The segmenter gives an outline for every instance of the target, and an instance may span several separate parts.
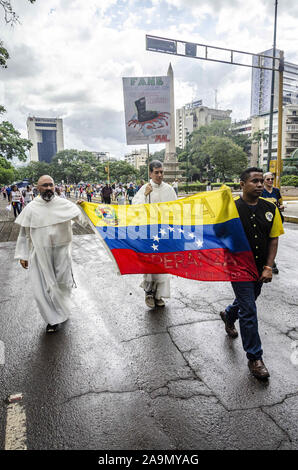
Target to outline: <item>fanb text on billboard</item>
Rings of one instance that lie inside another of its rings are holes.
[[[161,143],[170,141],[170,79],[167,75],[163,77],[127,77],[123,78],[123,86],[125,114],[126,136],[128,145],[143,144]]]

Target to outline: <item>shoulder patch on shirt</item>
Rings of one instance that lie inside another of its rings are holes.
[[[274,216],[272,212],[266,212],[265,215],[266,219],[270,222],[273,220],[273,216]]]

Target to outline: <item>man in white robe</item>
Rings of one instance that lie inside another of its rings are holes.
[[[19,259],[22,267],[29,270],[29,275],[32,285],[33,294],[40,312],[47,325],[46,332],[51,333],[60,329],[61,324],[68,319],[70,312],[70,298],[71,290],[74,284],[71,261],[72,221],[84,223],[79,207],[68,200],[55,195],[54,181],[50,176],[44,175],[38,180],[38,189],[40,196],[35,198],[32,202],[25,207],[15,222],[21,226],[15,250],[15,259]]]
[[[132,204],[155,203],[172,201],[177,199],[177,195],[172,186],[171,186],[163,181],[163,167],[161,161],[155,160],[150,163],[149,168],[150,182],[142,186],[132,200]],[[168,274],[144,274],[144,278],[141,287],[143,287],[145,291],[145,302],[147,306],[151,308],[158,307],[164,307],[165,305],[163,298],[170,298],[170,278]]]

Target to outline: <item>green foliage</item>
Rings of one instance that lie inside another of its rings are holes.
[[[12,165],[5,158],[1,157],[0,158],[0,185],[6,185],[12,183],[15,179],[15,171]]]
[[[298,175],[285,175],[281,177],[281,185],[284,186],[291,186],[298,187]]]
[[[99,163],[95,156],[91,152],[85,151],[80,151],[73,149],[60,151],[54,156],[50,164],[43,162],[32,162],[25,167],[19,169],[18,172],[20,179],[27,178],[36,183],[40,176],[47,174],[53,177],[55,182],[74,183],[79,183],[80,181],[94,183],[108,181],[108,165],[110,172],[110,181],[120,181],[124,183],[135,179],[139,176],[139,172],[135,168],[123,161],[118,161]]]
[[[188,183],[179,184],[179,192],[195,192],[206,191],[206,183],[194,182],[195,183],[191,183],[187,184]],[[227,182],[223,183],[221,182],[219,183],[212,183],[211,185],[212,189],[218,189],[224,184],[228,186],[233,190],[238,190],[240,189],[240,185],[239,183],[231,182]]]
[[[9,54],[7,50],[4,46],[2,41],[0,39],[0,67],[5,68],[7,68],[7,63],[6,65],[8,58],[9,60]]]
[[[126,183],[132,180],[136,180],[137,177],[139,177],[139,171],[138,171],[131,165],[124,161],[112,161],[114,162],[110,162],[110,180],[113,181],[118,181],[124,183]],[[107,176],[105,176],[105,181],[107,178]]]
[[[45,162],[30,162],[27,166],[18,168],[16,171],[17,171],[17,179],[21,180],[25,178],[27,178],[33,183],[37,183],[38,180],[40,176],[44,175],[48,175],[52,176],[50,164],[49,164]]]
[[[20,137],[20,133],[16,130],[10,122],[6,121],[2,121],[0,124],[0,156],[10,160],[15,157],[22,161],[26,161],[27,157],[25,152],[31,148],[32,144],[30,140],[26,139]],[[4,109],[3,107],[0,108]]]
[[[235,134],[231,128],[230,121],[213,121],[210,125],[202,126],[196,130],[189,136],[189,140],[184,150],[179,153],[178,159],[181,163],[181,169],[185,170],[186,176],[192,180],[207,180],[214,181],[218,176],[222,179],[231,178],[238,176],[242,168],[247,165],[247,156],[251,142],[248,138],[242,135]]]

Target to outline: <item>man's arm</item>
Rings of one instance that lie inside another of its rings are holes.
[[[266,264],[263,269],[263,271],[259,280],[261,282],[268,283],[266,282],[271,282],[272,278],[272,268],[277,253],[278,245],[278,237],[274,237],[276,238],[270,238],[269,241],[268,250],[268,254],[266,262]]]

